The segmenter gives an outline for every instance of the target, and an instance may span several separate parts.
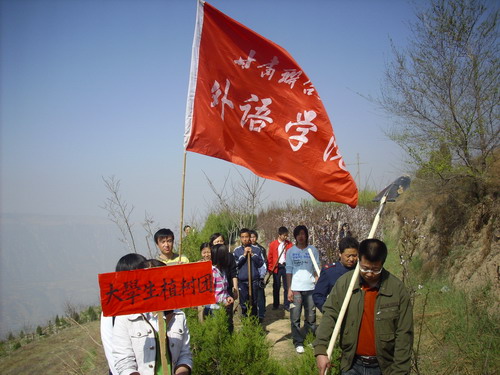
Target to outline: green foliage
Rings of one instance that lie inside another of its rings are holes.
[[[377,195],[376,191],[365,189],[363,189],[358,192],[358,206],[369,208],[372,208],[379,205],[375,202],[372,202],[372,199]]]
[[[8,340],[11,341],[15,339],[15,337],[12,332],[9,332],[8,336]]]
[[[226,213],[209,213],[202,231],[192,230],[190,234],[183,238],[182,247],[182,253],[191,261],[197,261],[201,259],[200,248],[201,244],[209,241],[210,237],[213,233],[221,233],[227,241],[234,241],[235,235],[239,229],[236,223],[232,221],[231,216]]]
[[[468,295],[461,290],[453,288],[444,280],[430,280],[417,296],[415,304],[416,320],[416,332],[420,324],[424,328],[423,335],[430,336],[426,342],[426,346],[421,350],[420,361],[421,373],[433,373],[437,374],[454,373],[470,373],[493,374],[496,369],[500,368],[500,316],[488,314],[486,307],[494,297],[487,287]],[[418,313],[422,311],[424,300],[426,304],[426,318],[418,317]],[[424,298],[427,293],[427,299]]]
[[[390,138],[401,146],[419,169],[418,177],[443,181],[466,177],[473,179],[478,188],[480,197],[484,195],[485,175],[491,167],[495,154],[500,144],[499,123],[498,88],[500,84],[498,9],[493,2],[478,0],[431,0],[427,9],[417,13],[417,21],[411,25],[412,37],[407,48],[399,49],[393,45],[393,62],[388,65],[386,71],[386,82],[382,90],[381,106],[396,119],[396,125],[389,134]]]
[[[86,312],[88,322],[89,321],[94,321],[98,319],[98,316],[93,306],[89,306]]]
[[[240,374],[244,375],[263,374],[275,375],[284,374],[277,361],[271,359],[269,351],[270,345],[266,340],[264,332],[255,318],[243,318],[241,328],[232,334],[228,332],[226,311],[221,309],[216,312],[202,324],[194,317],[190,319],[189,323],[191,334],[191,347],[193,351],[195,373],[200,374],[212,374],[229,375]]]
[[[36,330],[36,334],[39,336],[42,336],[43,335],[43,331],[41,326],[37,326]]]

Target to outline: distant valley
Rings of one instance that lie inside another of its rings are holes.
[[[23,329],[34,330],[38,324],[45,324],[49,319],[53,319],[56,314],[63,315],[67,301],[75,306],[94,304],[99,304],[99,295],[97,277],[98,273],[112,272],[118,259],[127,252],[125,245],[118,240],[119,232],[113,223],[104,218],[68,216],[18,215],[4,214],[0,217],[0,336],[4,337],[10,332],[17,332]]]

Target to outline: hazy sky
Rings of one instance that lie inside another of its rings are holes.
[[[122,183],[122,195],[134,207],[139,220],[147,210],[162,226],[179,227],[184,121],[196,8],[196,0],[161,1],[135,0],[2,0],[0,33],[1,213],[15,213],[106,216],[100,207],[107,196],[101,177],[115,175]],[[382,132],[391,123],[376,107],[358,94],[378,96],[385,64],[390,58],[390,37],[398,45],[404,45],[409,35],[407,23],[415,18],[413,5],[403,0],[314,1],[212,0],[212,5],[288,50],[312,80],[328,111],[341,153],[353,176],[357,173],[356,160],[359,153],[362,187],[367,184],[379,190],[404,172],[400,151]],[[229,172],[236,179],[235,166],[223,161],[188,152],[185,221],[202,218],[212,198],[203,171],[219,184]],[[265,186],[265,203],[311,197],[307,192],[269,180]]]

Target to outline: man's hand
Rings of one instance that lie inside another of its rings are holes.
[[[316,358],[316,364],[318,368],[319,372],[319,375],[323,375],[326,373],[327,369],[331,367],[331,364],[329,359],[327,355],[317,355]]]
[[[232,290],[234,297],[234,299],[238,299],[239,295],[238,289],[237,287],[233,287]]]
[[[293,302],[294,301],[293,296],[293,291],[289,289],[288,292],[288,300],[289,302]]]
[[[175,375],[187,375],[191,374],[191,372],[190,368],[186,365],[182,364],[183,365],[179,365],[175,370]]]
[[[252,253],[252,248],[250,246],[246,246],[248,247],[245,247],[244,251],[244,255],[245,257],[248,256],[249,253],[251,257]]]

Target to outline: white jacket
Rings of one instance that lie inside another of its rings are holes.
[[[157,343],[155,337],[152,327],[156,330],[158,329],[158,323],[157,318],[150,313],[145,314],[134,314],[116,317],[113,329],[113,355],[116,369],[120,375],[128,375],[136,371],[143,375],[154,375],[155,370],[156,350]],[[192,354],[190,348],[190,334],[186,322],[185,314],[179,310],[173,310],[173,315],[167,326],[167,333],[169,349],[171,356],[173,372],[180,365],[186,365],[192,369]]]
[[[101,338],[105,354],[108,364],[109,369],[113,375],[119,375],[114,366],[114,360],[112,350],[113,326],[113,317],[105,317],[101,312],[100,328],[101,334]]]

